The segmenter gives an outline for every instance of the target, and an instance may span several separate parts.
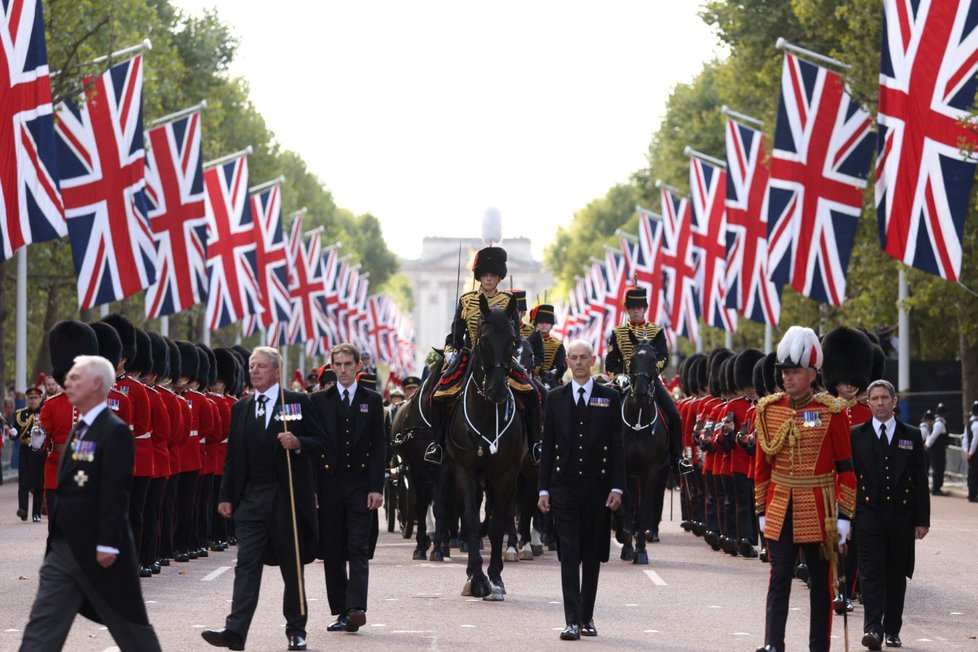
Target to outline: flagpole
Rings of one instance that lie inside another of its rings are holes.
[[[244,149],[218,158],[208,162],[205,162],[202,167],[206,169],[217,166],[245,155],[251,155],[253,152],[253,147],[250,145]]]
[[[698,151],[687,145],[684,149],[684,155],[688,157],[694,157],[702,160],[721,168],[726,169],[726,162]]]
[[[898,279],[899,284],[898,297],[898,391],[904,398],[910,389],[910,358],[909,315],[906,307],[909,296],[908,284],[904,267],[900,264]]]
[[[783,37],[779,37],[776,42],[776,48],[782,50],[788,51],[800,56],[809,58],[847,70],[851,69],[852,66],[844,63],[838,60],[808,49],[798,46],[786,41]]]
[[[287,178],[283,175],[281,175],[274,179],[256,185],[249,188],[249,194],[255,194],[284,182]]]
[[[753,117],[736,111],[731,109],[726,105],[721,106],[721,113],[726,116],[739,120],[750,123],[759,128],[763,127],[763,122],[759,119]]]
[[[110,53],[110,54],[97,57],[83,67],[93,66],[102,63],[111,59],[115,59],[123,57],[126,55],[137,53],[144,49],[152,49],[152,44],[150,39],[146,38],[139,44]],[[53,78],[61,74],[61,71],[50,71],[49,76]]]
[[[153,127],[172,122],[191,114],[208,108],[206,99],[197,104],[184,109],[153,120],[149,125]]]
[[[17,252],[16,320],[15,381],[15,391],[21,391],[26,390],[27,358],[27,246],[22,246]]]
[[[167,315],[160,318],[160,335],[167,337],[169,336],[169,316]]]
[[[764,331],[764,348],[763,350],[765,354],[771,353],[773,349],[773,329],[770,324],[766,324]]]

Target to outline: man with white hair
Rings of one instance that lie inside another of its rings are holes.
[[[22,642],[21,650],[62,649],[76,614],[80,613],[95,622],[105,624],[119,647],[124,650],[160,650],[160,644],[147,616],[138,577],[135,546],[128,518],[128,511],[135,453],[131,429],[107,407],[106,398],[115,378],[115,368],[104,357],[83,355],[75,358],[75,364],[66,375],[65,394],[80,416],[68,438],[58,473],[57,500],[49,516],[51,521],[46,553],[40,572],[39,587]]]
[[[809,328],[791,326],[777,347],[777,363],[782,373],[784,390],[761,399],[756,406],[755,506],[761,530],[766,540],[771,569],[766,605],[765,644],[757,652],[783,652],[791,583],[799,549],[803,550],[810,574],[810,621],[809,650],[829,651],[832,613],[832,580],[836,548],[846,540],[855,506],[856,486],[845,402],[826,394],[813,394],[812,385],[824,359],[817,335]]]

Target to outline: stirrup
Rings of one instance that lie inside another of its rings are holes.
[[[423,458],[426,462],[439,465],[443,463],[444,454],[442,446],[436,442],[432,442],[427,448],[424,454]]]

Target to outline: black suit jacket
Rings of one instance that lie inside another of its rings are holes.
[[[116,416],[111,409],[105,409],[94,419],[83,439],[95,448],[90,459],[72,459],[72,451],[66,447],[58,472],[57,500],[52,513],[47,552],[53,537],[66,540],[77,562],[87,578],[115,610],[128,620],[144,624],[148,621],[139,583],[135,546],[128,518],[135,452],[133,435],[128,425]],[[119,549],[118,557],[112,566],[103,569],[97,562],[96,553],[99,545]],[[93,621],[101,622],[91,605],[85,603],[80,612]]]
[[[619,393],[614,390],[594,383],[591,395],[591,402],[585,410],[585,458],[591,465],[597,477],[606,482],[609,490],[613,488],[626,489],[626,479]],[[568,457],[573,451],[575,431],[572,419],[574,410],[573,383],[568,383],[548,393],[545,408],[543,446],[539,470],[539,490],[550,492],[553,484],[558,484],[563,480],[568,468]],[[606,407],[597,407],[594,398],[607,399]]]
[[[287,405],[298,405],[303,419],[287,421],[288,431],[301,441],[301,449],[291,452],[291,467],[301,554],[304,563],[310,563],[315,559],[318,535],[318,524],[312,468],[312,461],[319,459],[325,449],[326,441],[322,426],[306,394],[285,390],[283,402]],[[257,423],[248,418],[256,412],[256,401],[253,395],[236,402],[232,407],[226,455],[219,496],[220,502],[230,502],[233,509],[237,509],[248,479],[247,458],[245,439]],[[279,446],[275,450],[275,473],[283,488],[287,491],[289,475],[287,451]],[[282,411],[282,400],[278,398],[271,407],[272,415],[264,432],[281,432],[287,424],[276,418]],[[265,551],[265,564],[278,565],[271,543]],[[291,546],[291,532],[278,533],[287,538]]]
[[[330,389],[314,393],[311,397],[311,404],[325,428],[327,443],[322,459],[320,477],[329,477],[342,470],[356,475],[366,480],[368,492],[384,493],[384,478],[387,456],[387,433],[385,425],[385,412],[381,395],[358,384],[351,401],[349,412],[352,425],[353,445],[348,459],[345,455],[345,442],[340,439],[343,437],[341,395],[338,384]]]

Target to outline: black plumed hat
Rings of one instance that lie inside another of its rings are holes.
[[[189,341],[183,340],[177,340],[176,344],[179,350],[181,362],[179,375],[176,378],[186,378],[195,381],[198,377],[199,361],[200,355],[195,345]]]
[[[734,354],[729,349],[723,348],[718,348],[710,352],[708,359],[708,375],[709,381],[708,385],[711,396],[718,397],[723,393],[721,382],[721,363]]]
[[[212,359],[213,353],[210,348],[202,344],[196,344],[199,356],[198,372],[196,378],[199,387],[199,391],[205,391],[211,384],[211,369],[216,366]]]
[[[501,247],[491,246],[482,249],[477,252],[473,266],[473,274],[475,279],[479,279],[484,273],[491,273],[496,275],[503,279],[507,273],[507,251]]]
[[[766,387],[764,376],[764,370],[765,356],[763,356],[757,360],[752,371],[752,382],[758,397],[762,397],[768,394]]]
[[[107,359],[113,366],[113,368],[117,368],[121,360],[124,347],[117,330],[107,323],[101,322],[93,322],[90,326],[95,333],[98,343],[98,355]]]
[[[126,371],[138,374],[151,373],[153,366],[153,357],[152,344],[148,334],[144,329],[140,328],[135,329],[137,347],[134,358],[127,361],[126,367]]]
[[[648,308],[647,291],[646,287],[636,287],[627,288],[625,295],[624,303],[625,309],[634,308]]]
[[[171,380],[176,380],[181,375],[182,367],[182,358],[179,346],[172,340],[167,337],[163,337],[168,350],[168,362],[167,377]]]
[[[687,379],[687,375],[690,358],[686,356],[680,363],[677,372],[680,388],[685,397],[690,395],[689,385]]]
[[[780,391],[780,385],[776,378],[777,362],[776,352],[773,351],[765,355],[763,362],[764,387],[767,394],[773,394]]]
[[[237,357],[230,351],[224,348],[217,348],[213,351],[216,363],[217,378],[223,382],[227,392],[233,392],[238,382],[240,373],[240,364]]]
[[[164,338],[157,333],[153,332],[148,333],[151,345],[152,366],[151,371],[156,377],[157,381],[162,379],[169,378],[169,348]]]
[[[845,326],[840,326],[826,333],[822,341],[823,361],[821,370],[823,383],[830,394],[837,395],[837,386],[841,383],[851,384],[863,392],[870,383],[873,365],[873,345],[869,338],[863,331]]]
[[[59,386],[64,386],[65,376],[73,365],[75,357],[82,355],[99,355],[98,343],[94,330],[86,323],[74,320],[65,320],[57,323],[52,327],[49,333],[49,346],[52,363],[52,374]]]
[[[755,385],[753,375],[755,364],[764,357],[763,353],[756,349],[750,348],[743,351],[737,355],[734,372],[735,389],[744,389]]]
[[[530,313],[531,322],[535,325],[539,323],[544,323],[555,324],[555,309],[553,305],[549,304],[540,304],[532,309]]]
[[[129,368],[129,363],[135,359],[137,346],[135,326],[128,318],[119,313],[113,313],[105,317],[101,320],[116,329],[122,342],[122,357],[126,359],[126,363],[125,367],[128,372]]]
[[[721,389],[724,394],[731,394],[737,390],[734,374],[734,370],[736,358],[736,354],[728,357],[721,362],[721,380],[720,385]]]
[[[694,365],[691,369],[690,380],[693,381],[693,390],[697,393],[709,390],[709,359],[704,355],[693,363]]]
[[[527,312],[527,300],[526,291],[521,289],[512,289],[508,292],[517,300],[517,306],[519,311],[523,312]]]

